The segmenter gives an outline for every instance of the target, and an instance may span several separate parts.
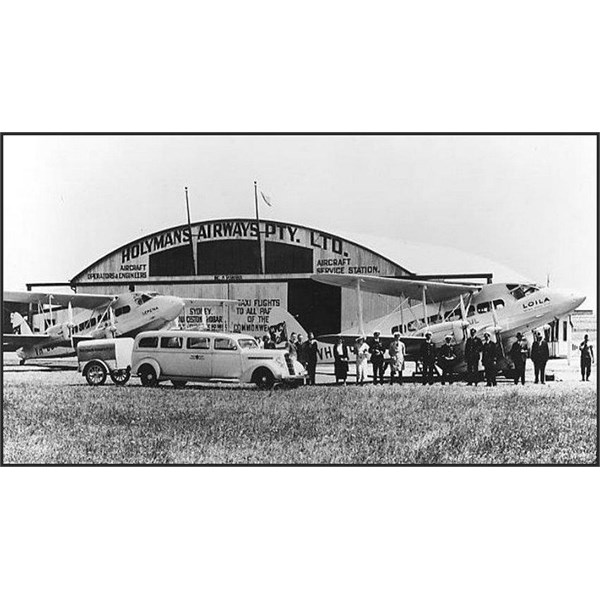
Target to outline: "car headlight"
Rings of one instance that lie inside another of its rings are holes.
[[[283,356],[277,356],[275,359],[276,364],[281,367],[281,368],[286,369],[286,362]]]

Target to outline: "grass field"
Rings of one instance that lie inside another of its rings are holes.
[[[89,387],[78,373],[4,373],[4,463],[367,463],[371,464],[528,463],[590,464],[596,462],[596,385],[568,382],[523,387],[506,384],[490,389],[460,385],[424,387],[420,385],[346,387],[324,386],[267,392],[231,386],[193,386],[179,391],[166,384],[151,390],[138,385]]]

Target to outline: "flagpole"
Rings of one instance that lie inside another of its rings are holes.
[[[185,190],[187,216],[189,236],[190,249],[191,253],[192,269],[193,269],[192,275],[197,275],[195,260],[194,253],[194,248],[192,235],[191,222],[189,203],[188,193],[188,189],[186,185]]]
[[[257,189],[257,183],[258,182],[254,181],[255,208],[256,215],[257,229],[257,237],[259,249],[259,271],[261,275],[264,274],[264,270],[263,261],[261,241],[260,232],[260,225],[258,204]]]

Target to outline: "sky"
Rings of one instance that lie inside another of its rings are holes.
[[[261,217],[315,227],[332,233],[359,234],[451,248],[476,255],[504,265],[532,281],[580,291],[588,297],[585,307],[596,306],[596,138],[587,136],[354,136],[10,136],[4,138],[4,288],[22,291],[26,282],[66,281],[100,257],[139,237],[186,221],[184,187],[188,186],[192,220],[254,216],[253,180],[272,198],[272,207],[261,204]]]

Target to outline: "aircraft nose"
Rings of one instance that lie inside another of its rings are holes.
[[[183,310],[185,305],[184,301],[180,298],[176,297],[168,297],[168,319],[173,320],[177,318]]]
[[[574,310],[578,307],[585,301],[586,297],[586,296],[580,294],[574,293],[572,295],[571,302],[573,303],[573,307],[572,310]]]
[[[578,307],[585,301],[586,297],[582,294],[576,291],[570,290],[558,290],[569,312],[573,311]]]

